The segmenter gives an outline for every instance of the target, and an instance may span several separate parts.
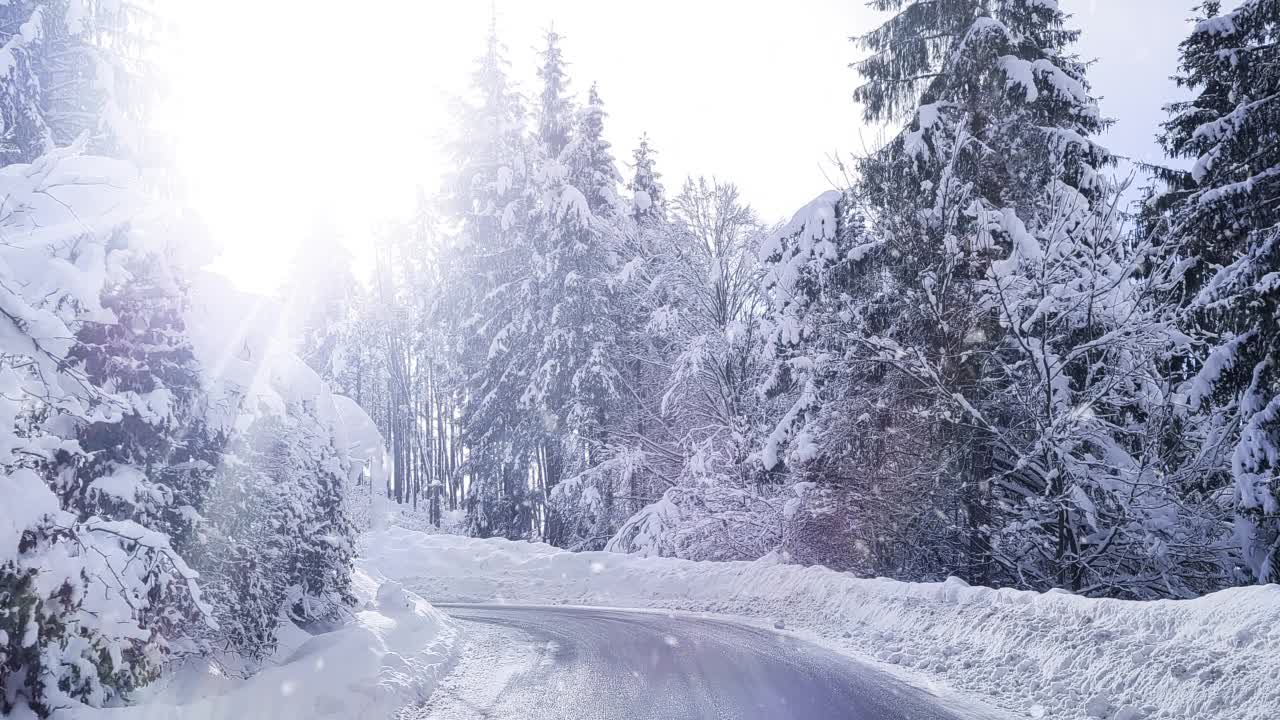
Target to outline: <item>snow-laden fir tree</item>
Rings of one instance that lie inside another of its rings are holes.
[[[1079,33],[1065,28],[1065,16],[1055,3],[1038,0],[959,0],[948,2],[877,0],[872,6],[894,13],[883,25],[859,39],[870,55],[856,66],[866,82],[854,92],[869,122],[905,122],[906,128],[883,149],[861,164],[860,192],[870,205],[872,221],[891,259],[884,270],[900,290],[899,316],[886,324],[887,331],[867,340],[864,347],[888,366],[919,381],[925,390],[906,397],[906,410],[928,420],[921,429],[935,439],[938,480],[957,484],[960,507],[939,507],[937,512],[952,513],[962,529],[964,562],[953,570],[972,582],[998,581],[991,531],[994,511],[993,483],[1020,484],[1016,457],[1009,457],[998,441],[1009,411],[1003,401],[1011,380],[990,369],[1003,336],[998,314],[985,295],[992,262],[1011,254],[1021,226],[1028,224],[1051,186],[1061,183],[1092,203],[1103,190],[1097,171],[1109,161],[1107,153],[1088,138],[1107,126],[1085,82],[1085,66],[1066,49]],[[1052,501],[1069,506],[1072,498],[1060,494]]]
[[[1225,14],[1219,1],[1202,4],[1203,15],[1181,47],[1179,84],[1195,92],[1194,99],[1173,105],[1161,140],[1171,155],[1196,159],[1188,178],[1183,178],[1170,224],[1175,250],[1184,261],[1187,296],[1182,327],[1201,349],[1198,375],[1188,384],[1188,399],[1194,407],[1204,406],[1235,447],[1229,458],[1230,475],[1234,479],[1237,532],[1249,568],[1260,583],[1280,581],[1280,416],[1280,43],[1280,1],[1246,0]]]
[[[852,195],[831,191],[817,198],[761,243],[760,254],[768,305],[764,315],[763,354],[770,363],[757,391],[776,406],[771,430],[759,450],[759,460],[766,471],[787,479],[795,487],[784,514],[783,548],[790,561],[900,578],[921,571],[922,556],[948,547],[930,507],[950,500],[936,485],[912,482],[931,460],[896,395],[904,390],[895,376],[857,353],[859,338],[884,330],[880,319],[891,316],[900,298],[880,265],[883,260]]]
[[[592,92],[576,140],[587,153],[573,151],[572,165],[585,169],[597,164],[600,169],[591,173],[605,182],[591,182],[582,169],[573,172],[586,193],[602,235],[609,269],[602,277],[608,296],[608,313],[599,320],[607,322],[613,335],[609,353],[613,390],[600,417],[603,423],[590,445],[590,462],[571,477],[560,482],[550,494],[549,519],[559,541],[569,547],[600,548],[631,515],[660,496],[673,472],[669,455],[659,461],[650,444],[663,427],[654,417],[666,376],[655,340],[647,325],[652,307],[651,287],[653,263],[673,229],[666,222],[663,194],[651,149],[643,138],[629,186],[633,198],[639,198],[635,188],[647,188],[646,198],[623,204],[607,197],[620,182],[606,144],[599,140],[603,115]],[[597,147],[601,163],[589,161]]]
[[[626,186],[631,193],[632,209],[632,217],[639,226],[651,221],[665,219],[666,207],[665,190],[661,182],[661,175],[655,168],[657,150],[652,149],[647,134],[642,136],[637,147],[633,150],[632,175]]]
[[[566,454],[565,471],[574,474],[589,470],[606,458],[612,414],[619,392],[617,363],[621,328],[614,302],[613,281],[617,268],[625,211],[617,192],[622,182],[609,144],[603,136],[606,111],[594,84],[580,113],[572,138],[556,162],[548,162],[541,171],[544,184],[534,234],[537,250],[533,272],[540,303],[538,330],[543,339],[528,397],[530,408],[555,418],[562,434],[556,439]],[[549,482],[547,488],[555,497],[547,524],[550,541],[595,548],[602,547],[618,519],[614,517],[614,484],[581,476],[560,490]]]
[[[331,621],[344,613],[351,600],[349,588],[354,535],[343,487],[354,479],[336,404],[325,380],[288,349],[288,339],[280,333],[283,311],[271,300],[237,293],[226,282],[204,277],[199,294],[194,294],[188,324],[200,330],[192,340],[208,374],[208,421],[227,437],[197,530],[200,536],[190,557],[220,628],[202,637],[214,651],[234,653],[253,662],[271,651],[282,619],[304,626],[316,621]]]
[[[105,417],[76,428],[76,441],[83,454],[63,453],[51,469],[51,485],[83,520],[96,516],[116,521],[128,520],[168,537],[172,548],[185,558],[199,541],[197,535],[215,469],[222,456],[223,435],[206,422],[206,391],[203,373],[190,342],[184,317],[187,299],[182,258],[199,243],[201,232],[187,224],[168,228],[183,240],[147,253],[133,248],[144,244],[139,229],[118,231],[112,241],[125,274],[105,289],[101,302],[110,317],[84,323],[68,356],[89,383],[110,400]],[[151,609],[141,618],[143,626],[165,638],[175,652],[193,653],[202,650],[194,636],[205,624],[201,604],[186,584],[158,574],[148,575]]]
[[[271,453],[281,437],[279,423],[270,418],[254,422],[245,432],[235,433],[226,447],[208,498],[199,543],[189,559],[200,574],[200,581],[218,625],[216,629],[202,634],[204,641],[216,652],[231,653],[253,664],[276,648],[276,635],[288,597],[285,566],[294,538],[285,534],[290,528],[281,511],[296,500],[285,495],[294,488],[281,481],[289,469],[280,462],[272,462]]]
[[[543,419],[526,412],[519,403],[529,381],[527,376],[530,320],[522,300],[529,267],[526,229],[530,203],[523,103],[508,81],[506,61],[494,27],[490,29],[487,48],[472,76],[471,98],[461,106],[460,136],[452,147],[456,169],[444,187],[444,213],[457,229],[448,239],[442,262],[451,283],[444,301],[450,313],[458,318],[462,338],[456,349],[458,364],[467,380],[463,399],[463,424],[468,453],[463,472],[470,482],[466,506],[469,532],[479,536],[525,537],[533,522],[526,492],[529,458],[536,453]]]
[[[4,385],[0,453],[0,528],[0,685],[5,686],[0,705],[6,713],[23,704],[41,715],[79,702],[102,707],[154,678],[165,658],[194,649],[187,641],[197,617],[210,621],[193,573],[167,534],[189,531],[200,483],[200,453],[179,446],[183,436],[168,422],[180,420],[196,403],[189,362],[169,294],[129,302],[122,298],[141,262],[168,237],[154,221],[134,224],[145,204],[135,169],[118,161],[79,155],[88,143],[87,133],[73,146],[52,151],[30,165],[8,165],[0,173],[0,189],[8,199],[0,228],[5,339],[0,381]],[[118,442],[109,446],[95,440],[99,433]],[[83,473],[95,467],[102,472],[94,478]]]
[[[332,616],[349,602],[352,530],[344,515],[343,484],[349,472],[331,410],[323,408],[323,383],[286,352],[267,373],[226,374],[243,350],[234,331],[212,338],[200,333],[210,318],[188,323],[193,303],[187,280],[204,236],[182,211],[165,207],[143,190],[135,164],[82,154],[88,148],[121,155],[136,153],[122,122],[143,109],[119,70],[139,52],[129,3],[56,2],[3,4],[0,109],[6,131],[0,191],[6,198],[0,224],[0,266],[4,335],[0,364],[0,497],[0,708],[5,713],[48,715],[58,709],[116,704],[158,675],[163,665],[191,653],[255,645],[217,626],[217,619],[246,620],[271,635],[286,609],[301,622]],[[221,481],[226,436],[237,430],[242,403],[249,384],[271,384],[281,372],[312,381],[290,389],[274,408],[286,421],[269,436],[294,450],[238,507],[213,504],[231,494]],[[219,521],[247,509],[271,508],[267,534],[288,542],[271,548],[250,532],[230,554],[218,554]],[[244,574],[235,560],[260,552],[266,574]],[[245,333],[255,312],[221,320]],[[207,594],[189,560],[209,571]],[[218,584],[219,574],[245,581],[238,587]],[[222,312],[224,296],[203,299]],[[262,591],[267,585],[284,588],[283,596]],[[12,158],[32,156],[32,164],[11,164]]]
[[[544,34],[544,47],[540,54],[540,60],[537,75],[541,83],[541,91],[538,98],[536,117],[537,121],[535,136],[545,158],[556,159],[568,144],[573,133],[574,119],[574,110],[566,64],[560,46],[561,36],[552,29]]]
[[[0,36],[3,40],[3,47],[0,51],[0,81],[0,162],[7,164],[15,162],[29,162],[52,147],[51,134],[44,117],[42,82],[44,16],[49,8],[33,3],[11,2],[0,7]]]
[[[200,541],[190,554],[218,626],[200,637],[215,651],[232,652],[251,663],[271,654],[283,616],[302,626],[336,620],[352,602],[350,584],[355,532],[348,514],[344,494],[349,471],[322,406],[329,401],[327,393],[304,390],[297,397],[265,409],[245,404],[221,458],[200,527]],[[320,388],[318,376],[313,383],[304,380],[302,387]],[[307,375],[301,362],[296,360],[300,378]]]
[[[276,481],[281,484],[281,533],[292,541],[285,568],[284,583],[290,593],[285,608],[292,619],[301,624],[317,621],[333,621],[341,618],[341,613],[354,602],[351,585],[355,533],[347,516],[343,493],[347,475],[341,448],[336,447],[331,429],[317,409],[304,402],[288,409],[280,430],[272,436],[277,445],[271,458],[276,464]]]
[[[605,221],[616,224],[619,218],[625,214],[625,208],[617,192],[623,181],[614,159],[611,145],[604,137],[604,123],[608,116],[596,84],[592,83],[588,92],[586,105],[579,111],[572,140],[561,153],[561,160],[568,174],[568,181],[582,193],[593,216]]]

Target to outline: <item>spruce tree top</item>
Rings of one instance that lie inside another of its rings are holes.
[[[478,226],[467,228],[462,235],[475,241],[492,242],[494,232],[519,192],[525,173],[524,110],[522,99],[512,87],[507,74],[508,65],[496,32],[496,25],[491,24],[486,51],[477,61],[472,77],[472,98],[460,106],[460,136],[450,147],[457,170],[444,185],[444,209],[455,217],[471,223],[481,221]]]
[[[548,158],[557,158],[569,142],[573,119],[572,107],[569,97],[569,81],[565,68],[565,64],[559,45],[561,38],[554,30],[548,30],[545,36],[546,46],[540,54],[542,61],[537,75],[543,81],[543,89],[540,98],[538,122],[538,137]]]
[[[612,152],[611,144],[604,138],[604,121],[607,116],[597,86],[593,83],[589,89],[587,106],[580,111],[575,136],[563,152],[563,160],[569,171],[570,182],[583,193],[593,214],[602,218],[616,213],[619,204],[617,189],[622,183]]]
[[[647,134],[641,136],[639,144],[633,152],[633,175],[626,188],[633,193],[634,217],[638,223],[653,219],[661,220],[665,214],[665,190],[660,181],[661,175],[655,168],[655,156],[657,152],[650,146]]]
[[[1088,139],[1107,127],[1085,78],[1086,64],[1065,50],[1078,36],[1078,31],[1066,29],[1066,17],[1054,0],[871,0],[871,8],[896,13],[881,26],[856,39],[870,55],[854,65],[866,82],[854,91],[868,122],[908,122],[906,131],[895,140],[897,149],[922,160],[934,157],[940,150],[933,134],[941,118],[961,123],[965,133],[994,149],[998,142],[1005,150],[1028,156],[1047,146],[1051,149],[1047,164],[1064,166],[1063,177],[1069,184],[1086,191],[1097,184],[1096,168],[1111,162],[1108,153]]]

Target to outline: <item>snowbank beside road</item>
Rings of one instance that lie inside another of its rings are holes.
[[[452,620],[394,581],[380,583],[362,570],[356,570],[353,587],[363,606],[350,622],[326,633],[311,635],[298,631],[284,634],[273,665],[246,679],[233,678],[211,666],[183,668],[165,681],[163,688],[147,689],[149,695],[140,705],[109,709],[79,708],[54,715],[60,720],[321,720],[385,720],[407,705],[425,700],[452,662],[457,631]]]
[[[1039,593],[971,587],[957,580],[927,585],[863,579],[817,567],[804,568],[767,562],[705,563],[604,553],[570,553],[546,545],[426,534],[392,526],[368,536],[366,567],[438,602],[566,603],[716,612],[774,620],[813,634],[852,654],[902,666],[1034,718],[1136,720],[1271,720],[1280,704],[1280,586],[1234,589],[1191,601],[1130,602],[1086,599],[1063,593]]]

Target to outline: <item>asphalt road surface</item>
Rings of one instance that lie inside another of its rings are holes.
[[[463,650],[463,660],[428,703],[410,716],[435,720],[694,720],[975,720],[989,716],[948,706],[948,702],[876,669],[788,635],[734,623],[697,617],[583,608],[460,605],[441,608],[462,621],[473,646]]]

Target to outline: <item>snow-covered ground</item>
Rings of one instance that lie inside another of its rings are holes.
[[[396,581],[431,601],[561,603],[715,612],[775,622],[849,654],[895,666],[918,681],[939,683],[1032,718],[1128,720],[1271,720],[1280,706],[1280,586],[1240,588],[1188,601],[1136,602],[1086,599],[1063,593],[1038,593],[970,587],[959,581],[929,584],[863,579],[817,567],[805,568],[773,562],[704,563],[603,553],[571,553],[541,544],[465,538],[387,527],[366,536],[364,567],[374,578]]]
[[[373,501],[374,529],[365,534],[353,584],[361,605],[346,625],[313,636],[291,626],[266,669],[246,679],[215,663],[192,663],[147,690],[138,706],[100,710],[84,708],[58,714],[75,720],[388,718],[427,699],[466,649],[455,622],[425,601],[566,604],[679,610],[732,616],[781,628],[885,668],[942,696],[990,703],[1021,717],[1069,720],[1271,720],[1280,704],[1280,586],[1241,588],[1187,601],[1130,602],[971,587],[956,580],[928,585],[863,579],[817,567],[804,568],[772,561],[713,563],[602,553],[571,553],[546,545],[425,533],[400,527],[383,503]]]
[[[359,567],[354,575],[354,589],[361,605],[349,622],[328,632],[312,635],[290,625],[281,632],[280,646],[264,670],[244,679],[215,662],[198,662],[182,668],[147,690],[136,706],[108,709],[79,708],[56,715],[63,720],[313,720],[385,720],[405,706],[417,704],[427,698],[452,665],[458,632],[453,621],[395,582],[377,582],[365,569]]]

